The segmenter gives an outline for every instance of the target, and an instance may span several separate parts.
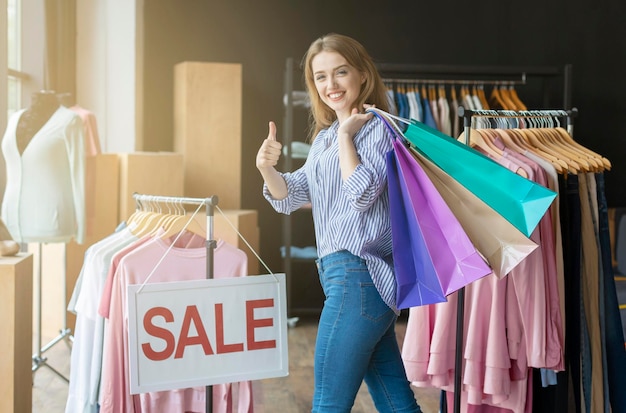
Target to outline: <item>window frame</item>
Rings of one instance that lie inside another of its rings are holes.
[[[0,0],[0,8],[7,11],[0,18],[0,22],[8,29],[0,34],[3,47],[0,51],[0,90],[7,90],[7,95],[0,100],[0,125],[4,131],[9,116],[16,111],[30,104],[30,97],[34,91],[44,89],[45,14],[45,0]],[[9,13],[9,6],[13,7],[13,15]],[[27,43],[28,47],[24,47]]]

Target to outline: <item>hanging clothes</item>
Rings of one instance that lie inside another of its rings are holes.
[[[561,412],[578,411],[593,412],[623,411],[626,397],[619,389],[626,373],[626,356],[613,275],[602,171],[611,168],[608,160],[575,143],[563,128],[539,126],[532,119],[517,124],[531,127],[525,128],[472,130],[470,145],[492,160],[536,182],[561,194],[542,218],[530,238],[541,246],[501,280],[489,275],[465,288],[464,337],[461,405],[464,412]],[[409,380],[416,386],[441,388],[447,392],[448,412],[453,410],[455,336],[449,327],[455,320],[457,300],[453,294],[446,303],[411,308],[402,353]],[[480,122],[481,127],[504,126],[501,122]],[[568,380],[573,383],[574,397],[568,398]]]
[[[521,101],[513,85],[503,86],[498,84],[494,85],[491,97],[487,98],[484,91],[485,85],[480,83],[475,83],[471,89],[467,84],[463,84],[457,94],[457,89],[454,83],[448,85],[444,80],[439,85],[435,79],[422,84],[417,80],[413,83],[405,79],[395,86],[393,81],[387,80],[386,82],[390,99],[393,99],[393,107],[398,109],[390,111],[403,118],[416,120],[434,128],[449,136],[457,136],[461,132],[457,109],[461,105],[470,110],[484,110],[492,108],[492,101],[497,98],[502,103],[496,103],[494,107],[510,110],[525,110],[526,106]],[[507,95],[506,101],[500,96]],[[446,92],[449,87],[451,93]]]
[[[68,108],[70,109],[79,115],[83,122],[85,145],[85,156],[94,156],[101,153],[101,145],[98,131],[96,118],[94,113],[78,105],[74,105]]]
[[[104,340],[104,327],[105,319],[99,316],[97,304],[100,300],[107,275],[112,269],[110,263],[114,254],[130,245],[140,245],[139,240],[128,228],[124,228],[94,244],[87,249],[78,279],[67,309],[77,315],[74,333],[74,340],[71,355],[68,398],[65,413],[78,413],[97,412],[99,407],[98,403],[100,380],[102,369],[102,352]]]
[[[151,278],[149,282],[178,281],[206,277],[206,241],[202,227],[195,219],[189,224],[186,216],[136,212],[121,229],[89,247],[68,308],[77,315],[70,373],[70,385],[65,411],[78,413],[103,411],[118,412],[148,412],[173,411],[204,412],[206,387],[130,395],[128,380],[128,334],[126,327],[125,291],[128,284],[142,283],[182,230],[181,221],[188,227],[179,237]],[[252,382],[241,382],[234,387],[230,384],[213,386],[215,412],[231,413],[233,404],[233,395],[236,389],[238,413],[253,413]],[[217,277],[245,276],[247,272],[247,255],[241,250],[219,239],[214,252],[214,264]]]

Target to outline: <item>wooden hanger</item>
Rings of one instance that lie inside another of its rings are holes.
[[[139,221],[141,216],[147,212],[137,208],[125,221],[127,226],[135,226],[137,222],[138,221]]]
[[[494,131],[501,139],[504,145],[509,149],[517,152],[523,154],[529,149],[524,146],[524,143],[520,142],[511,134],[509,134],[507,129],[495,128]]]
[[[504,150],[495,143],[496,140],[500,138],[499,134],[493,129],[478,129],[479,133],[483,136],[484,141],[492,150],[492,152],[498,154],[493,158],[497,159],[500,157],[504,156]],[[522,166],[517,166],[516,173],[526,178],[529,177],[527,172]],[[506,158],[515,164],[519,165],[519,161],[512,158]],[[502,141],[502,139],[499,140]]]
[[[469,147],[478,147],[495,157],[499,157],[502,156],[502,152],[497,149],[487,142],[483,133],[484,129],[478,129],[470,128],[470,132]],[[465,144],[466,142],[465,131],[463,131],[457,139],[460,142]]]
[[[468,85],[462,85],[460,91],[460,96],[462,100],[465,99],[465,96],[469,95]]]
[[[540,128],[538,129],[534,129],[535,135],[546,147],[552,150],[554,154],[575,168],[579,172],[589,172],[593,171],[595,165],[590,164],[587,160],[583,158],[576,153],[572,151],[565,145],[560,144],[551,139],[551,128]]]
[[[511,98],[509,94],[509,90],[506,86],[502,85],[501,85],[499,89],[499,95],[501,99],[505,106],[506,111],[507,110],[519,110],[519,109],[515,103]]]
[[[525,111],[527,110],[527,106],[522,102],[517,93],[517,92],[512,84],[509,88],[509,95],[512,100],[515,104],[518,109],[517,110]]]
[[[478,129],[470,128],[470,139],[469,146],[481,148],[489,156],[496,160],[503,156],[503,151],[494,144],[493,141],[492,129]],[[515,172],[521,176],[528,178],[528,174],[524,168],[518,166]],[[465,144],[465,133],[463,133],[456,139]],[[520,165],[514,160],[509,160],[517,165]]]
[[[205,218],[204,213],[198,213],[192,220],[193,212],[187,212],[183,215],[175,215],[173,220],[169,224],[161,236],[162,239],[168,238],[178,234],[185,228],[185,231],[191,232],[197,235],[205,237],[207,233],[205,225],[203,225],[201,219]]]
[[[578,164],[583,172],[597,172],[600,166],[596,161],[584,156],[570,145],[560,141],[556,135],[558,133],[552,128],[541,128],[536,130],[539,137],[545,144],[553,148],[564,155],[564,157],[571,159]]]
[[[506,132],[509,137],[520,147],[524,148],[524,153],[527,151],[539,156],[543,157],[546,161],[550,162],[558,173],[565,173],[567,170],[567,164],[566,164],[550,154],[544,154],[530,143],[525,136],[520,133],[520,129],[507,129]]]
[[[491,93],[489,100],[489,104],[492,109],[506,109],[506,105],[502,99],[499,93],[498,87],[494,86]]]
[[[148,205],[144,205],[141,201],[135,199],[136,206],[135,210],[125,221],[127,226],[136,226],[140,221],[144,219],[147,214],[151,212],[150,210],[146,209]]]
[[[586,147],[574,140],[571,136],[563,127],[558,127],[554,129],[559,135],[563,141],[576,148],[590,158],[594,158],[595,159],[602,164],[603,168],[608,171],[611,170],[611,162],[606,158],[600,155]]]
[[[486,143],[500,156],[504,157],[504,149],[496,144],[496,140],[503,141],[497,133],[492,129],[482,129],[478,131],[481,132],[484,138]],[[507,160],[518,167],[514,172],[528,180],[528,173],[520,163],[521,161],[513,157],[506,156]]]
[[[161,217],[157,220],[151,224],[152,229],[149,231],[149,235],[154,236],[158,235],[159,231],[167,229],[176,218],[178,214],[174,210],[174,212],[170,209],[171,203],[167,202],[165,203],[168,208],[168,213],[161,213]],[[183,210],[179,213],[184,213],[184,208]]]
[[[148,199],[138,206],[144,210],[132,214],[127,221],[127,223],[132,234],[140,238],[144,236],[154,234],[163,223],[168,216],[168,214],[163,213],[159,204],[150,201],[152,200]]]
[[[130,230],[134,235],[140,238],[146,235],[153,233],[158,226],[157,225],[164,216],[163,212],[151,211],[146,214],[142,217],[144,218],[137,222],[137,226],[133,229]]]
[[[575,161],[563,159],[562,155],[550,148],[545,146],[537,137],[533,128],[528,128],[526,129],[517,129],[516,131],[525,139],[526,139],[531,146],[533,151],[538,155],[547,159],[554,163],[561,165],[562,173],[568,172],[574,174],[578,173],[581,167],[574,162]]]
[[[490,110],[490,106],[487,99],[484,90],[484,86],[480,84],[477,88],[477,95],[479,99],[484,110]]]
[[[499,156],[503,156],[503,151],[501,148],[494,144],[494,137],[493,130],[491,129],[478,129],[479,132],[483,137],[484,142],[490,147],[493,152]]]
[[[549,153],[569,164],[569,169],[578,172],[587,172],[590,168],[588,163],[576,155],[565,149],[563,145],[556,144],[551,140],[548,126],[551,124],[551,121],[543,118],[536,120],[534,127],[525,130],[533,145],[544,151]]]
[[[575,150],[573,146],[563,141],[559,138],[558,133],[554,127],[554,119],[550,118],[542,118],[538,123],[537,128],[533,129],[536,135],[543,144],[551,148],[556,152],[560,154],[561,158],[570,163],[572,162],[579,166],[579,172],[596,172],[600,166],[598,162],[592,161],[587,157],[582,155],[578,150]]]

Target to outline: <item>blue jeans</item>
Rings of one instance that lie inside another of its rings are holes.
[[[378,412],[399,412],[421,413],[407,379],[394,328],[397,316],[383,301],[374,285],[364,260],[346,251],[339,251],[318,259],[317,264],[321,282],[326,298],[319,322],[316,344],[314,373],[315,383],[312,413],[349,413],[364,379]]]

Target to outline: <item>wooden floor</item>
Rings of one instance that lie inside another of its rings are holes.
[[[254,413],[304,413],[310,411],[313,386],[313,355],[317,324],[315,319],[300,319],[293,328],[289,329],[288,345],[289,349],[289,377],[254,381]],[[34,374],[33,401],[33,413],[64,413],[68,384],[46,366],[50,366],[69,378],[70,362],[70,341],[61,341],[43,354],[47,357],[47,363],[40,366]],[[415,395],[424,413],[436,413],[439,409],[439,391],[432,389],[414,389]],[[376,412],[366,388],[362,386],[355,403],[352,413],[365,413]],[[405,323],[400,321],[397,327],[397,333],[400,343],[404,337]]]

